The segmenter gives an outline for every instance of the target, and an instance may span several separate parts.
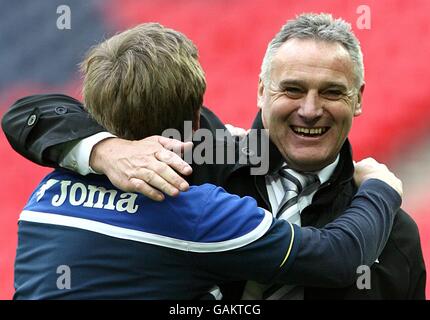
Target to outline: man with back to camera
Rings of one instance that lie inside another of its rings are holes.
[[[356,189],[352,182],[353,167],[350,146],[347,136],[351,126],[353,117],[361,114],[361,99],[364,89],[364,75],[361,49],[348,24],[339,19],[335,20],[328,15],[304,14],[288,22],[269,44],[262,66],[258,94],[258,105],[261,109],[253,125],[254,129],[265,128],[270,130],[270,162],[269,173],[265,176],[250,176],[249,165],[240,164],[221,177],[215,177],[227,191],[242,195],[252,195],[261,207],[269,209],[279,217],[303,225],[322,227],[339,215],[350,203]],[[361,290],[355,286],[342,289],[331,289],[308,287],[288,291],[280,298],[399,299],[423,299],[425,288],[425,270],[416,225],[406,213],[400,210],[387,244],[377,261],[371,268],[371,289]],[[44,164],[59,163],[67,145],[61,143],[84,137],[104,130],[86,118],[77,101],[63,96],[28,97],[18,102],[4,118],[17,118],[3,127],[13,146],[29,158]],[[158,196],[147,182],[169,194],[176,194],[183,182],[157,160],[161,159],[184,174],[187,167],[157,145],[154,138],[131,143],[123,140],[113,138],[100,141],[96,136],[84,140],[75,145],[68,157],[63,158],[62,165],[72,169],[70,158],[77,157],[78,162],[88,163],[92,146],[97,142],[91,153],[91,167],[97,171],[105,173],[115,185],[128,190],[138,190],[154,198]],[[307,170],[318,174],[321,187],[310,195],[302,196],[293,207],[277,212],[283,199],[287,183]],[[56,119],[45,120],[43,114],[38,116],[38,121],[28,134],[18,137],[13,128],[26,128],[25,122],[37,109],[52,113],[54,106],[62,103],[76,114],[70,115],[56,115]],[[237,298],[243,296],[249,298],[271,298],[264,295],[265,288],[253,283],[235,283],[223,291],[227,298]],[[66,122],[73,127],[77,117],[85,119],[87,126],[73,137],[52,124]],[[223,128],[222,123],[208,110],[203,109],[201,124],[212,129]],[[248,156],[259,152],[238,146],[240,150]],[[57,137],[63,134],[63,141],[48,142],[51,135]],[[89,165],[80,167],[82,174],[89,170]],[[280,287],[272,296],[285,291],[286,287]],[[289,178],[285,178],[285,163]],[[146,145],[149,151],[141,151]]]

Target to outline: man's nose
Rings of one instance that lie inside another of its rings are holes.
[[[300,101],[300,106],[298,110],[298,115],[304,120],[308,122],[315,121],[319,119],[322,115],[323,114],[322,101],[320,101],[318,93],[309,91],[305,97]]]

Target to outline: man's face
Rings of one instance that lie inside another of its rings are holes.
[[[291,168],[301,171],[315,171],[321,169],[334,161],[342,146],[348,134],[352,124],[352,118],[361,114],[361,97],[364,87],[357,89],[355,85],[354,66],[349,54],[341,44],[304,39],[290,39],[281,46],[273,58],[270,78],[267,84],[260,80],[258,95],[258,105],[262,110],[262,118],[264,127],[269,130],[271,140],[277,147]]]

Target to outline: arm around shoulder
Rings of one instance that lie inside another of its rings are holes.
[[[350,206],[343,215],[321,229],[309,227],[297,228],[301,235],[301,243],[294,261],[288,273],[281,274],[278,281],[285,281],[289,283],[300,284],[308,286],[329,287],[345,287],[351,284],[356,280],[358,267],[362,265],[371,266],[378,257],[386,244],[392,228],[394,219],[400,207],[401,199],[398,193],[386,183],[376,179],[371,179],[363,183]]]
[[[26,158],[41,165],[48,166],[57,166],[65,143],[84,138],[106,130],[95,122],[83,108],[82,104],[77,100],[71,97],[60,94],[47,94],[45,95],[36,95],[25,97],[15,102],[5,114],[2,119],[2,127],[5,134],[13,149]]]

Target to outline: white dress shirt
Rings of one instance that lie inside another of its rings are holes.
[[[88,137],[81,140],[77,143],[69,144],[62,152],[62,158],[60,161],[59,165],[64,168],[71,170],[78,173],[82,175],[86,175],[90,173],[97,173],[91,168],[89,163],[92,149],[95,145],[103,140],[116,136],[108,132],[101,132]]]

